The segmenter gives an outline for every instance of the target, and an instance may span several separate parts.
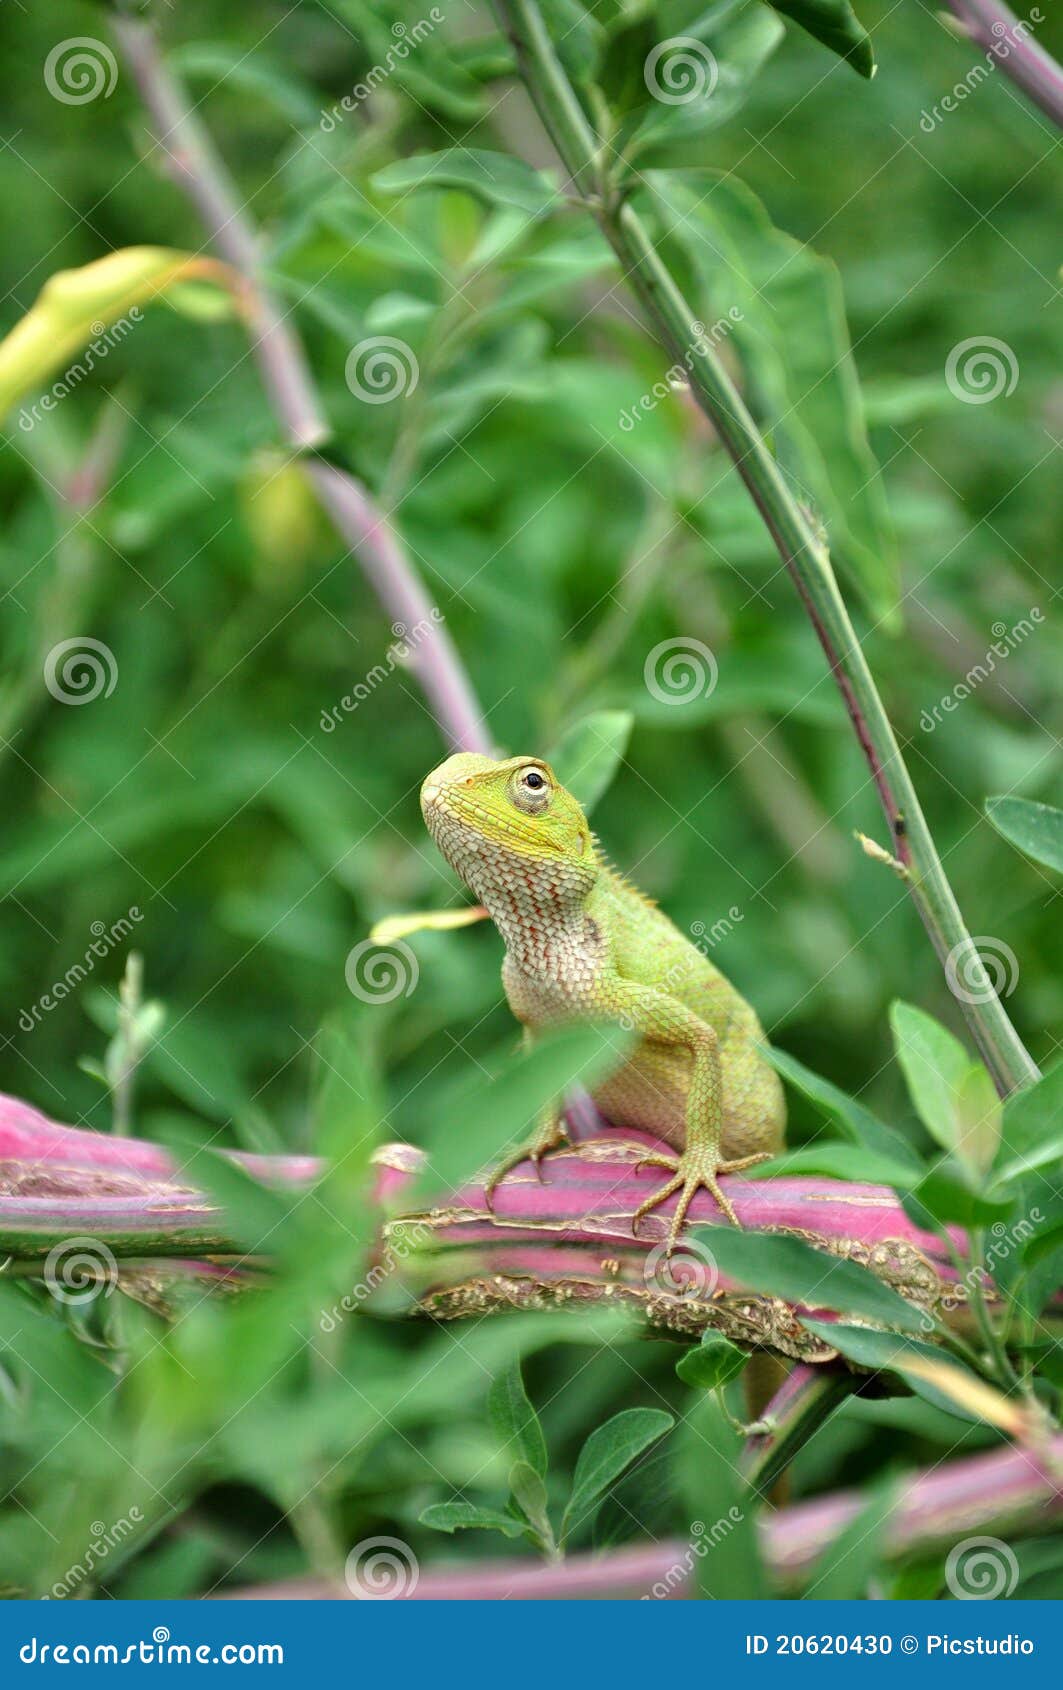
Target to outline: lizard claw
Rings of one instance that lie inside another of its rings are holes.
[[[548,1151],[568,1142],[568,1134],[563,1121],[540,1129],[529,1143],[522,1145],[510,1155],[498,1163],[484,1184],[484,1194],[485,1204],[489,1212],[494,1213],[494,1192],[509,1172],[526,1160],[530,1160],[539,1183],[543,1185],[542,1161]]]
[[[740,1229],[741,1224],[731,1202],[719,1188],[717,1174],[737,1172],[771,1157],[769,1152],[719,1162],[712,1154],[700,1149],[688,1150],[676,1157],[654,1152],[641,1159],[635,1171],[644,1166],[657,1166],[671,1171],[674,1176],[639,1207],[632,1219],[632,1233],[637,1236],[639,1223],[644,1216],[678,1191],[681,1195],[668,1231],[667,1254],[671,1255],[674,1251],[692,1199],[700,1188],[708,1191],[731,1224]]]

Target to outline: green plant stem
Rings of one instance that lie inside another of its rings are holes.
[[[983,1229],[971,1229],[969,1237],[970,1263],[968,1282],[968,1294],[983,1341],[996,1368],[998,1379],[1006,1389],[1021,1389],[1021,1381],[1011,1362],[1002,1338],[994,1326],[986,1301],[981,1281],[979,1264],[985,1260],[985,1241]]]
[[[626,277],[666,349],[688,368],[691,390],[729,453],[789,572],[822,645],[868,765],[890,828],[892,852],[907,871],[906,881],[942,966],[971,954],[974,946],[935,846],[887,714],[839,590],[825,542],[799,504],[710,341],[694,327],[699,315],[685,299],[633,205],[612,189],[601,163],[601,146],[558,57],[536,0],[495,0],[499,15],[515,50],[520,73],[564,165],[620,261]],[[961,1003],[975,1040],[1001,1094],[1035,1082],[1040,1073],[995,993],[984,1001]]]

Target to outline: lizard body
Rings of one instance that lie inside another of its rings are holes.
[[[780,1082],[757,1048],[763,1032],[753,1009],[705,955],[649,900],[608,865],[577,801],[559,784],[547,763],[529,756],[499,761],[461,752],[428,775],[420,796],[425,823],[444,857],[487,909],[506,945],[502,979],[509,1005],[527,1032],[578,1020],[616,1021],[640,1036],[626,1061],[593,1094],[611,1125],[649,1130],[675,1148],[677,1156],[648,1155],[645,1164],[666,1168],[672,1177],[639,1208],[635,1220],[676,1191],[681,1193],[668,1238],[673,1247],[691,1198],[700,1185],[709,1190],[733,1224],[738,1224],[732,1206],[717,1185],[717,1174],[748,1167],[781,1147],[786,1114]],[[540,1125],[531,1146],[502,1163],[490,1180],[489,1194],[508,1170],[530,1153],[536,1163],[566,1136],[558,1107]]]

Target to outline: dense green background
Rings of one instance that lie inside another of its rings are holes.
[[[522,97],[390,82],[374,101],[325,134],[318,120],[375,61],[360,0],[332,5],[211,4],[162,11],[164,37],[267,238],[270,272],[299,325],[339,443],[396,517],[464,659],[500,746],[539,752],[588,709],[619,704],[637,718],[626,764],[595,818],[611,854],[685,926],[741,912],[715,956],[757,1006],[774,1041],[915,1132],[890,1045],[885,1009],[899,995],[962,1027],[910,901],[852,840],[853,828],[884,837],[873,791],[795,594],[706,428],[678,396],[625,433],[616,420],[664,370],[578,208],[468,283],[486,213],[464,195],[383,196],[369,179],[392,158],[465,139],[552,162]],[[137,1127],[265,1149],[334,1147],[366,1133],[416,1141],[440,1091],[511,1041],[493,931],[417,939],[418,989],[387,1006],[360,1006],[344,982],[345,956],[379,915],[454,895],[420,828],[416,788],[442,747],[413,677],[400,669],[328,735],[319,719],[387,653],[390,626],[293,470],[278,476],[277,438],[240,325],[157,309],[31,434],[9,422],[3,473],[1,1085],[62,1120],[106,1127],[110,1104],[78,1058],[100,1055],[112,1020],[121,953],[28,1035],[17,1019],[88,947],[92,923],[143,911],[135,938],[168,1022],[140,1077]],[[925,5],[864,0],[881,68],[870,86],[792,28],[733,119],[705,141],[705,163],[738,173],[781,227],[838,263],[873,437],[896,527],[903,625],[886,632],[851,591],[862,634],[971,929],[1010,945],[1019,963],[1010,1010],[1037,1059],[1051,1060],[1061,1025],[1058,883],[1011,852],[979,814],[988,792],[1060,800],[1057,575],[1062,501],[1057,135],[997,73],[928,136],[919,117],[968,72],[972,57]],[[105,1584],[124,1595],[184,1594],[235,1572],[237,1583],[319,1563],[372,1530],[397,1529],[430,1558],[448,1544],[415,1526],[418,1511],[495,1460],[481,1405],[487,1375],[514,1341],[503,1330],[360,1335],[361,1350],[312,1361],[244,1314],[237,1338],[212,1309],[182,1328],[202,1367],[195,1386],[154,1339],[126,1397],[82,1423],[56,1403],[4,1451],[10,1480],[57,1442],[5,1518],[1,1571],[75,1560],[89,1521],[121,1515],[146,1472],[170,1505],[160,1537]],[[145,159],[144,121],[127,73],[107,100],[65,107],[46,93],[41,65],[59,39],[107,33],[104,11],[66,4],[2,11],[10,145],[0,153],[5,329],[54,271],[136,242],[199,249],[203,237],[182,194]],[[598,1349],[551,1344],[531,1373],[555,1450],[566,1454],[609,1409],[678,1392],[662,1345]],[[679,633],[705,640],[719,658],[719,688],[704,706],[660,707],[642,683],[646,652]],[[350,346],[380,331],[410,340],[422,367],[417,393],[387,406],[358,403],[343,381]],[[41,654],[77,633],[106,641],[118,663],[116,691],[82,709],[54,703],[41,683]],[[1007,341],[1020,366],[1015,392],[984,406],[958,403],[943,380],[949,350],[973,335]],[[292,1273],[291,1309],[350,1284],[356,1244],[322,1212],[292,1237],[292,1260],[323,1239],[311,1289]],[[870,1470],[877,1431],[868,1408],[850,1410],[826,1452],[809,1451],[799,1485],[835,1484]],[[119,452],[111,489],[81,524],[56,499],[105,411]],[[919,720],[1031,606],[1047,621],[931,735]],[[897,1454],[943,1455],[944,1431],[895,1408]],[[634,1511],[645,1529],[676,1528],[663,1467]],[[61,1394],[84,1409],[98,1363],[78,1354]],[[249,1410],[225,1363],[236,1354],[258,1398]],[[347,1079],[314,1108],[315,1084],[342,1062]],[[325,1022],[342,1056],[315,1063],[313,1042]]]

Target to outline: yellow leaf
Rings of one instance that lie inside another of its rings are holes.
[[[902,1352],[898,1356],[898,1365],[903,1371],[917,1376],[953,1400],[970,1413],[1021,1440],[1029,1439],[1034,1430],[1026,1405],[1012,1401],[995,1388],[945,1361],[938,1361]]]
[[[56,369],[62,369],[89,342],[86,363],[69,372],[70,382],[83,377],[140,319],[141,309],[175,283],[196,280],[232,287],[236,275],[218,261],[170,249],[143,246],[121,249],[79,268],[57,272],[45,284],[32,308],[0,343],[0,419],[26,394],[43,384]]]
[[[489,913],[483,906],[469,906],[462,909],[389,916],[376,923],[371,930],[369,937],[374,943],[386,946],[417,932],[428,930],[443,931],[465,927],[487,918]]]

